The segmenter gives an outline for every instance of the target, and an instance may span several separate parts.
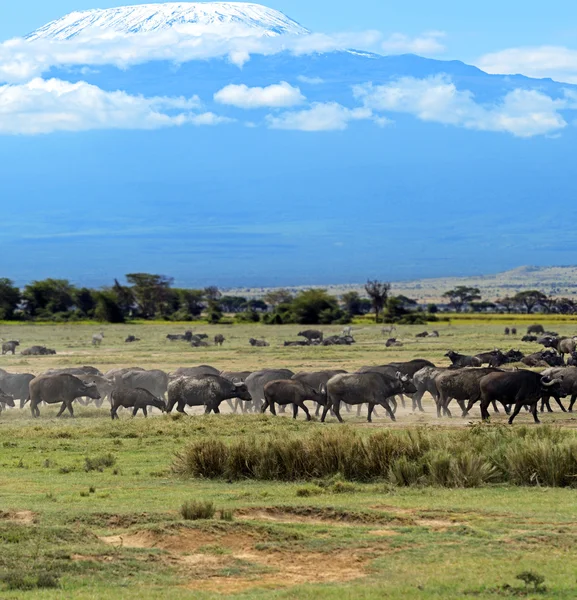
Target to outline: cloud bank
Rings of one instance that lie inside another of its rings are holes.
[[[291,107],[303,103],[306,99],[302,94],[298,87],[294,87],[285,81],[278,84],[274,84],[267,87],[249,87],[245,85],[229,85],[217,92],[214,96],[214,100],[219,103],[245,109],[270,108],[282,108]]]
[[[44,80],[38,78],[21,85],[6,85],[0,87],[0,134],[45,134],[57,131],[82,131],[98,129],[154,129],[188,124],[197,125],[214,125],[225,120],[211,113],[195,113],[191,111],[200,107],[199,98],[178,98],[133,96],[121,91],[107,92],[85,82],[71,83],[55,79]]]
[[[575,98],[568,94],[562,99],[556,100],[539,91],[518,89],[509,93],[496,104],[482,104],[477,102],[472,92],[459,90],[451,80],[445,76],[437,76],[424,79],[405,77],[384,85],[367,84],[354,87],[354,95],[367,108],[376,112],[394,112],[411,114],[421,120],[483,131],[506,132],[519,137],[528,137],[555,133],[566,127],[567,123],[559,111],[576,108]]]
[[[444,53],[447,47],[440,41],[447,35],[443,32],[439,31],[431,31],[415,38],[399,33],[392,34],[387,40],[382,42],[381,47],[387,54],[399,54],[412,53],[424,56],[435,56]]]
[[[549,78],[563,82],[577,84],[577,51],[565,47],[547,46],[540,47],[514,48],[484,55],[476,63],[478,67],[491,74],[522,74],[530,77],[541,78]]]

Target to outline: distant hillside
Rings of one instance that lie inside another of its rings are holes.
[[[577,295],[577,266],[545,267],[522,266],[509,271],[491,275],[472,277],[454,277],[426,279],[398,282],[392,282],[392,292],[397,295],[402,294],[417,300],[421,303],[436,302],[441,302],[443,293],[459,285],[473,286],[479,288],[484,299],[490,301],[525,290],[536,289],[557,297],[571,297]],[[340,295],[348,291],[357,291],[364,295],[364,284],[351,284],[320,286],[328,290],[335,295]],[[239,288],[227,290],[228,294],[256,297],[263,296],[270,288]],[[315,286],[297,286],[288,288],[296,292],[303,289],[307,289]]]

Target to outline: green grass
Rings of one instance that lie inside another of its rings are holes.
[[[557,486],[564,476],[556,467],[571,458],[564,451],[574,438],[575,417],[558,412],[542,416],[547,428],[531,425],[531,417],[521,413],[509,443],[501,444],[506,460],[501,469],[517,466],[508,482],[489,479],[476,488],[448,487],[454,469],[475,473],[475,446],[464,457],[450,453],[452,439],[464,445],[472,431],[461,418],[437,423],[430,398],[424,403],[428,413],[414,415],[405,409],[395,425],[382,417],[369,426],[362,417],[344,413],[346,429],[331,419],[325,424],[268,415],[159,416],[131,419],[126,411],[113,423],[106,409],[76,407],[77,419],[54,419],[58,407],[42,407],[42,418],[33,420],[28,410],[8,410],[0,416],[0,598],[65,598],[214,599],[226,594],[235,600],[288,599],[397,598],[426,600],[516,597],[570,599],[577,598],[575,489]],[[101,326],[3,325],[2,338],[18,337],[24,346],[43,343],[60,352],[52,357],[0,356],[0,368],[38,373],[50,367],[91,364],[104,368],[133,365],[167,369],[204,363],[237,371],[283,365],[295,370],[334,367],[352,368],[421,356],[443,364],[447,348],[473,353],[498,347],[518,347],[527,352],[538,348],[503,335],[504,323],[455,323],[427,327],[441,331],[440,339],[417,340],[414,335],[426,327],[401,327],[398,336],[406,342],[403,348],[385,349],[379,326],[355,324],[358,345],[348,348],[283,348],[281,340],[297,338],[298,326],[197,326],[212,336],[222,332],[228,340],[223,348],[196,349],[163,340],[167,333],[185,330],[185,324],[144,324],[106,327],[103,347],[92,348],[90,338]],[[344,475],[341,469],[289,481],[249,479],[251,463],[237,447],[240,442],[261,452],[272,439],[293,443],[316,436],[342,436],[347,430],[363,441],[379,435],[406,438],[419,427],[440,444],[420,457],[428,461],[427,482],[405,453],[395,459],[393,474],[354,477],[354,462]],[[234,448],[235,478],[182,477],[172,471],[177,455],[192,444],[204,446],[208,462],[212,446]],[[180,512],[184,502],[208,502],[217,510],[212,519],[185,520]],[[544,579],[544,590],[535,591],[516,577],[529,572]],[[574,324],[531,318],[566,335],[575,333]],[[248,348],[248,337],[266,337],[271,348]],[[137,345],[123,344],[129,332],[144,340]],[[503,424],[504,414],[493,417],[494,423]],[[549,475],[531,478],[540,468]],[[480,430],[497,433],[503,426]],[[341,328],[322,327],[328,334]],[[402,479],[414,485],[398,485]]]

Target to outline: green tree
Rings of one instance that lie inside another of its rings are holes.
[[[134,295],[130,287],[121,285],[116,278],[114,284],[110,290],[114,297],[114,300],[122,312],[125,318],[131,316],[133,309],[135,306],[135,300]]]
[[[63,313],[69,311],[75,304],[75,290],[72,284],[67,280],[53,279],[49,278],[41,281],[34,281],[25,286],[22,296],[25,312],[32,317],[40,316],[44,317],[48,317],[56,313]]]
[[[214,300],[209,300],[207,310],[207,318],[211,324],[215,324],[219,323],[223,316],[223,312],[221,307],[218,301]]]
[[[529,291],[518,292],[513,298],[517,305],[521,307],[527,314],[531,314],[536,307],[547,301],[547,296],[543,293],[537,290],[527,290]]]
[[[385,317],[386,322],[395,322],[413,311],[417,308],[417,301],[402,295],[387,298]]]
[[[220,298],[219,303],[223,311],[229,313],[238,313],[246,309],[247,303],[247,297],[225,295]]]
[[[19,305],[21,298],[20,290],[14,286],[13,281],[7,278],[0,278],[0,319],[7,320],[12,320]]]
[[[221,299],[222,295],[220,291],[217,286],[210,286],[204,289],[204,295],[208,301],[217,301]]]
[[[504,309],[509,314],[516,309],[518,305],[514,298],[510,297],[506,297],[496,300],[496,304]]]
[[[486,312],[492,310],[496,308],[496,304],[488,301],[481,301],[479,302],[471,302],[470,305],[472,311],[481,313],[482,312]]]
[[[371,301],[372,307],[375,314],[375,322],[379,323],[379,316],[382,312],[386,303],[391,287],[390,283],[386,282],[381,282],[377,280],[368,280],[365,286],[365,290]]]
[[[371,306],[370,301],[362,298],[359,293],[354,291],[344,293],[341,297],[341,300],[345,310],[348,314],[352,316],[366,314],[368,305],[369,311]]]
[[[204,299],[204,290],[188,289],[177,289],[176,292],[178,296],[180,309],[187,313],[193,317],[199,317],[205,308]]]
[[[338,305],[336,298],[330,295],[323,289],[310,289],[299,293],[294,299],[291,304],[291,311],[295,322],[301,324],[309,324],[330,323],[342,318],[343,314]]]
[[[263,299],[266,304],[275,308],[281,304],[287,304],[293,301],[294,296],[289,290],[285,289],[276,289],[270,291],[265,295]]]
[[[122,308],[118,303],[116,294],[111,290],[105,290],[98,293],[96,297],[96,306],[94,311],[94,315],[97,320],[110,323],[125,323],[125,317]]]
[[[132,292],[138,306],[138,312],[145,318],[153,318],[153,317],[167,314],[167,303],[170,298],[170,290],[173,280],[172,278],[161,275],[142,273],[126,274],[126,279],[131,286]]]
[[[481,300],[480,290],[478,288],[466,286],[457,286],[457,287],[444,293],[443,296],[449,300],[448,305],[457,312],[461,312],[464,308],[472,302],[477,300]]]
[[[79,289],[75,290],[74,295],[74,302],[79,312],[84,316],[89,317],[93,316],[96,305],[96,299],[93,290],[84,287]]]

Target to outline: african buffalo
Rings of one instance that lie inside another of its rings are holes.
[[[222,346],[225,340],[225,337],[221,334],[217,334],[216,336],[215,334],[214,341],[215,345],[220,346]]]
[[[527,334],[543,334],[545,331],[543,326],[539,324],[536,324],[529,326],[527,330]]]
[[[129,371],[122,374],[115,375],[113,380],[116,388],[125,389],[129,389],[142,388],[147,390],[156,397],[163,398],[167,392],[169,379],[168,375],[163,371],[157,369],[145,371]]]
[[[388,400],[398,394],[409,393],[414,393],[416,389],[408,376],[398,373],[395,378],[375,372],[340,374],[331,378],[327,385],[327,401],[320,421],[324,422],[329,409],[332,409],[338,420],[343,422],[340,412],[340,406],[342,402],[352,405],[368,403],[369,407],[367,421],[372,422],[372,415],[375,405],[382,405],[394,422],[395,417]]]
[[[479,385],[481,392],[481,413],[484,420],[490,418],[487,409],[489,403],[499,401],[505,406],[514,404],[514,409],[509,419],[509,425],[513,422],[523,406],[530,406],[535,423],[540,423],[537,413],[537,404],[544,394],[548,394],[554,391],[562,395],[560,387],[561,379],[553,379],[531,371],[521,370],[509,372],[497,372],[489,374],[482,378]]]
[[[270,346],[270,344],[264,340],[258,340],[254,338],[250,338],[249,341],[250,345],[254,347],[266,347]]]
[[[447,416],[452,417],[448,407],[452,399],[456,399],[462,410],[462,417],[466,416],[471,408],[481,397],[479,383],[482,378],[488,374],[502,371],[494,368],[487,367],[483,368],[463,368],[454,370],[448,369],[444,372],[439,374],[435,377],[435,382],[438,391],[437,416],[440,417],[442,412]],[[469,401],[467,406],[465,407],[464,403],[467,399]]]
[[[246,385],[242,383],[234,383],[219,375],[204,375],[195,377],[180,377],[169,384],[167,409],[170,413],[176,404],[179,413],[185,413],[184,406],[205,406],[205,414],[212,411],[216,414],[220,413],[220,403],[231,398],[238,398],[247,402],[252,399]]]
[[[20,408],[24,407],[30,397],[29,386],[30,382],[36,377],[32,374],[27,373],[15,374],[5,373],[7,374],[0,374],[0,388],[6,393],[11,396],[16,400],[20,400]]]
[[[300,337],[304,337],[308,340],[312,342],[314,340],[323,341],[323,332],[319,330],[315,330],[311,329],[310,330],[306,330],[302,331],[297,334]]]
[[[480,359],[474,356],[463,355],[451,350],[444,355],[450,359],[454,367],[462,368],[463,367],[479,367],[483,364]]]
[[[25,356],[30,356],[51,355],[55,355],[57,351],[41,346],[36,345],[22,351],[21,354]]]
[[[115,389],[111,395],[111,419],[119,419],[117,412],[119,407],[129,408],[133,408],[132,417],[136,416],[138,410],[142,410],[146,418],[147,416],[147,407],[149,406],[157,408],[164,412],[166,411],[166,404],[164,400],[156,397],[147,390],[142,388],[136,388],[132,389]]]
[[[293,378],[294,372],[287,369],[265,369],[251,373],[246,379],[245,382],[253,402],[254,409],[259,412],[264,401],[264,386],[271,381],[284,379],[284,380]]]
[[[50,404],[63,403],[57,415],[59,418],[66,408],[72,418],[74,414],[72,406],[73,401],[78,398],[87,396],[96,400],[101,398],[96,385],[86,385],[78,378],[73,375],[67,374],[58,374],[54,375],[41,375],[32,380],[29,387],[30,391],[31,412],[34,417],[40,417],[38,406],[42,401]]]
[[[276,416],[275,404],[284,405],[293,404],[293,418],[296,419],[299,407],[306,413],[307,421],[311,421],[311,417],[308,409],[304,403],[307,399],[322,404],[326,404],[326,389],[324,385],[319,391],[302,381],[292,379],[290,380],[277,380],[267,383],[264,387],[264,392],[265,400],[260,412],[264,413],[270,406],[271,413]]]
[[[17,340],[10,340],[12,341],[3,342],[2,345],[2,355],[4,355],[11,352],[14,356],[17,346],[21,343]]]
[[[324,388],[326,389],[326,386],[329,380],[336,375],[347,373],[343,370],[321,370],[323,371],[309,372],[299,372],[292,376],[293,380],[301,381],[319,392]],[[315,416],[318,416],[320,411],[320,407],[325,405],[322,403],[317,403],[315,412]]]
[[[219,375],[221,371],[209,365],[202,365],[195,367],[181,367],[169,375],[171,378],[175,378],[183,376],[193,377],[196,376],[208,374]]]

